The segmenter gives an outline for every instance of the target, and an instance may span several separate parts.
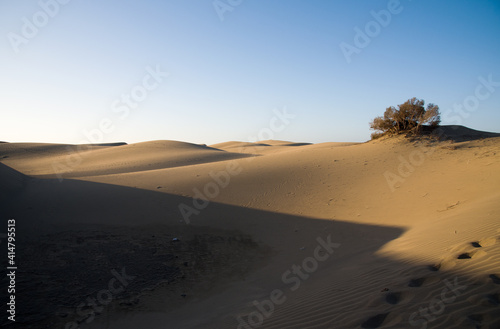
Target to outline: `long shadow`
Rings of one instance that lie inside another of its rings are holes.
[[[178,208],[181,203],[193,207],[193,199],[165,193],[120,186],[67,179],[61,182],[56,179],[37,179],[25,177],[21,188],[2,190],[10,198],[0,200],[2,224],[12,217],[16,223],[16,324],[3,320],[2,325],[23,328],[72,328],[72,324],[99,326],[102,313],[130,313],[144,308],[166,312],[174,310],[169,318],[176,323],[176,328],[219,327],[217,323],[236,328],[239,324],[235,317],[228,318],[226,314],[250,314],[247,304],[252,302],[254,295],[243,305],[229,305],[221,298],[209,301],[214,312],[209,324],[193,324],[195,304],[200,303],[214,294],[215,288],[250,279],[261,288],[262,298],[268,297],[272,287],[289,288],[282,280],[282,273],[297,262],[311,255],[319,240],[330,240],[340,245],[331,260],[319,265],[318,277],[325,275],[334,268],[345,269],[363,265],[355,262],[357,258],[379,263],[380,268],[395,268],[405,266],[376,254],[380,247],[404,233],[404,228],[360,224],[337,220],[326,220],[265,211],[211,202],[197,215],[191,216],[191,224],[187,225]],[[391,311],[382,313],[368,308],[365,318],[359,319],[358,327],[377,328],[391,320]],[[400,303],[402,296],[392,291],[382,291],[380,303],[389,306]],[[327,305],[317,307],[313,313],[322,321],[340,316],[334,310],[325,310]],[[145,297],[145,291],[160,289],[166,297],[161,301]],[[274,328],[272,316],[261,326]],[[291,313],[288,317],[291,324],[299,320]],[[423,284],[422,277],[416,277],[414,285]],[[259,277],[263,273],[270,273],[274,279]],[[0,179],[5,171],[5,166],[0,163]],[[3,278],[2,289],[8,285],[8,279]],[[101,328],[115,328],[108,323]],[[493,304],[498,296],[492,295]],[[1,299],[6,302],[9,295]]]

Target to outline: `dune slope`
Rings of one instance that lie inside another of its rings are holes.
[[[102,175],[114,173],[123,173],[189,165],[244,157],[247,155],[234,154],[202,145],[172,141],[152,141],[127,145],[118,143],[114,144],[80,145],[65,145],[25,144],[17,145],[11,143],[0,145],[0,157],[4,157],[4,163],[13,165],[27,175],[50,178],[57,177],[62,178]]]
[[[258,145],[235,142],[213,145],[225,151],[173,142],[159,142],[92,149],[70,179],[31,179],[23,190],[12,192],[18,196],[15,215],[27,237],[36,237],[40,242],[62,231],[68,238],[53,245],[60,252],[71,251],[74,258],[86,249],[95,250],[104,268],[123,266],[133,268],[143,280],[136,281],[129,291],[107,306],[81,328],[403,328],[416,327],[443,328],[499,328],[500,259],[500,137],[472,138],[464,131],[452,140],[409,140],[402,138],[384,139],[362,144],[327,143],[311,145],[266,141]],[[16,146],[10,145],[10,155],[1,162],[21,172],[49,175],[48,164],[61,155],[31,155],[21,157],[14,155]],[[76,300],[42,321],[61,324],[71,320],[85,321],[88,317],[76,314]],[[143,272],[132,264],[134,256],[146,258],[151,270]],[[177,275],[170,279],[156,275],[156,268],[167,265]],[[86,293],[85,287],[100,288],[97,275],[95,283],[80,284],[79,297]],[[116,251],[132,255],[111,260]],[[177,255],[179,260],[170,263],[166,254]],[[105,251],[96,247],[104,242],[111,248]],[[173,237],[185,242],[178,250]],[[92,265],[79,264],[77,268],[90,269]]]

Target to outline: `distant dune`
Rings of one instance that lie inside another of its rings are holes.
[[[500,133],[496,133],[480,131],[468,128],[463,126],[457,125],[443,125],[434,130],[433,134],[440,136],[443,139],[458,141],[463,141],[479,139],[485,138],[500,137]]]
[[[172,141],[156,141],[132,144],[68,145],[17,143],[0,144],[0,206],[17,221],[23,280],[19,281],[18,296],[27,300],[19,315],[25,328],[60,327],[76,322],[87,328],[133,329],[140,328],[414,328],[500,328],[500,135],[457,126],[442,126],[439,139],[393,137],[362,143],[298,143],[281,141],[229,142],[208,146]],[[89,298],[102,299],[112,279],[118,277],[112,271],[127,272],[128,283],[98,312],[77,307]],[[67,168],[64,174],[53,168]]]
[[[5,164],[20,159],[30,159],[22,163],[18,167],[23,173],[35,176],[53,177],[57,176],[72,177],[92,176],[160,169],[233,159],[245,156],[240,154],[233,154],[202,145],[172,141],[153,141],[127,145],[123,143],[98,144],[86,145],[16,144],[12,143],[0,148],[0,153],[7,157]]]

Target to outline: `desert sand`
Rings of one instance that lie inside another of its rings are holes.
[[[484,133],[457,126],[444,127],[438,139],[430,136],[411,139],[403,137],[384,138],[364,143],[308,143],[279,141],[229,142],[207,146],[174,141],[155,141],[132,144],[71,145],[28,143],[0,143],[0,190],[2,219],[16,219],[18,268],[17,281],[18,312],[16,325],[20,328],[246,328],[500,328],[500,134]]]

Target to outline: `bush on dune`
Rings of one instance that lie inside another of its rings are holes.
[[[424,106],[425,102],[414,97],[399,105],[396,108],[392,106],[387,108],[383,116],[376,117],[370,124],[370,128],[376,131],[372,135],[372,140],[387,135],[395,135],[404,133],[409,134],[418,134],[422,132],[423,126],[429,126],[433,128],[437,127],[440,122],[440,115],[439,108],[437,105],[430,103],[425,108]]]

